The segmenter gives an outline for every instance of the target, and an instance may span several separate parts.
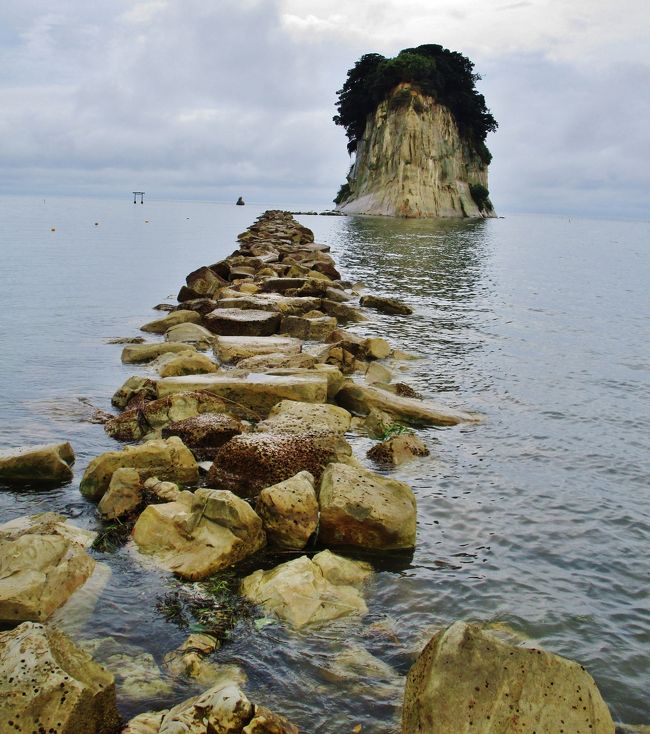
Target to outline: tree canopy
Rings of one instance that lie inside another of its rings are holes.
[[[430,96],[449,108],[455,119],[461,134],[474,148],[484,161],[488,164],[490,155],[484,143],[487,133],[496,130],[498,124],[486,106],[484,97],[475,89],[475,82],[482,78],[474,72],[474,64],[460,53],[450,51],[437,44],[428,44],[406,49],[393,58],[388,58],[376,53],[364,54],[349,71],[344,86],[338,91],[337,114],[333,118],[335,123],[344,127],[349,141],[348,152],[353,153],[363,135],[368,115],[374,113],[378,105],[387,98],[398,84],[407,82],[424,94]]]

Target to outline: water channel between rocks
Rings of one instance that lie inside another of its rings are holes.
[[[582,663],[592,673],[616,721],[648,722],[648,517],[650,354],[638,337],[643,324],[645,289],[641,275],[650,257],[637,243],[648,240],[647,224],[525,217],[477,222],[408,222],[367,218],[298,217],[331,251],[346,279],[363,281],[370,292],[399,297],[415,308],[412,316],[380,315],[351,329],[360,334],[382,336],[423,358],[403,365],[402,381],[449,406],[481,412],[487,418],[479,425],[417,431],[432,452],[390,473],[412,486],[419,504],[416,552],[371,558],[377,571],[367,591],[369,614],[362,620],[340,621],[318,631],[292,632],[276,622],[242,623],[212,659],[245,668],[250,697],[286,715],[306,732],[346,732],[361,723],[363,731],[381,734],[397,731],[404,676],[422,645],[436,628],[457,619],[485,621]],[[3,251],[13,252],[2,274],[2,289],[15,317],[2,325],[3,416],[0,445],[70,440],[77,454],[74,482],[60,489],[0,492],[0,520],[46,510],[61,512],[87,528],[98,527],[95,506],[80,496],[78,483],[90,458],[119,446],[89,419],[91,404],[108,411],[112,392],[137,368],[119,363],[120,346],[105,345],[104,337],[137,335],[139,326],[157,315],[148,308],[177,292],[187,272],[231,253],[237,235],[265,208],[158,202],[136,210],[114,202],[59,201],[36,207],[36,202],[3,199]],[[60,620],[75,639],[115,638],[117,648],[133,656],[150,653],[157,662],[188,635],[159,611],[156,601],[176,585],[127,546],[111,553],[94,553],[113,572],[91,614]],[[118,689],[118,702],[125,717],[187,698],[193,689],[164,680],[131,699]],[[364,456],[373,441],[350,435],[354,453],[376,471]]]

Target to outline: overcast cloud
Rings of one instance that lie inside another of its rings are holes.
[[[641,0],[572,0],[571,4],[557,0],[354,0],[234,0],[56,1],[25,0],[11,8],[6,1],[0,8],[0,193],[120,194],[138,188],[157,196],[227,200],[242,193],[250,201],[329,204],[349,166],[344,131],[332,123],[336,94],[348,69],[362,53],[376,51],[392,56],[404,47],[434,42],[469,55],[484,78],[479,86],[501,127],[487,142],[495,157],[489,172],[492,198],[499,211],[540,211],[648,218],[650,151],[647,128],[650,117],[650,55],[646,38],[649,12]]]

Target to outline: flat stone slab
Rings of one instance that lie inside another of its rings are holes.
[[[121,361],[126,364],[143,363],[152,361],[163,354],[175,352],[181,352],[194,349],[194,347],[186,343],[176,342],[162,342],[158,343],[151,343],[128,345],[122,350]]]
[[[263,354],[282,353],[287,355],[300,354],[303,345],[300,340],[287,337],[262,336],[258,337],[250,336],[218,336],[214,348],[214,353],[222,363],[236,362],[243,359]]]
[[[219,300],[219,308],[256,309],[276,312],[286,315],[299,315],[309,311],[319,309],[320,307],[321,299],[317,297],[294,297],[284,296],[274,293],[260,294],[241,296],[237,298],[224,298]]]
[[[165,317],[147,323],[140,327],[140,330],[151,333],[164,334],[167,330],[176,325],[189,322],[198,324],[201,320],[201,316],[194,311],[186,310],[179,310],[171,312]]]
[[[456,425],[462,423],[477,423],[482,419],[479,415],[454,409],[431,401],[404,397],[373,387],[365,387],[349,381],[337,394],[336,399],[337,403],[354,413],[361,415],[368,415],[373,408],[391,415],[397,420],[415,424],[450,425]]]
[[[227,336],[269,336],[277,332],[280,325],[280,315],[274,312],[252,309],[228,308],[218,308],[204,316],[204,322],[211,331],[215,334]]]
[[[273,406],[285,399],[314,403],[323,403],[327,401],[328,381],[326,374],[314,371],[295,375],[275,375],[264,373],[253,373],[243,376],[233,376],[223,373],[164,378],[158,381],[158,395],[162,397],[180,392],[204,390],[224,398],[233,403],[233,413],[237,413],[236,407],[239,405],[258,414],[262,417],[266,417]]]

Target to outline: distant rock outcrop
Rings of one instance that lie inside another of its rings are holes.
[[[496,215],[487,195],[487,165],[461,135],[453,115],[447,107],[424,95],[408,83],[402,83],[395,88],[390,96],[368,118],[363,136],[357,145],[356,158],[348,176],[348,188],[337,208],[345,214],[368,214],[410,217],[488,217]]]

